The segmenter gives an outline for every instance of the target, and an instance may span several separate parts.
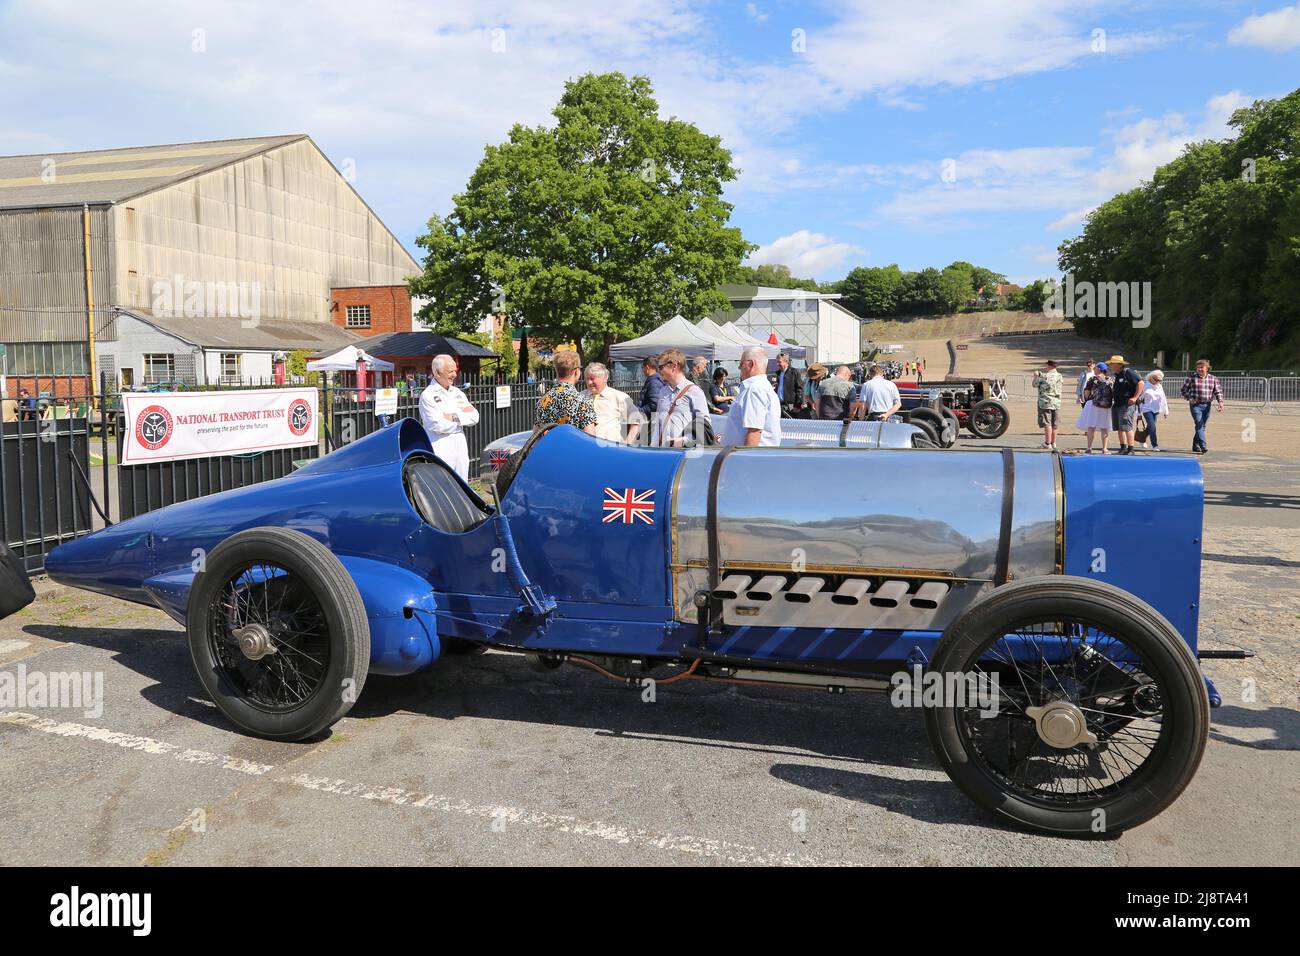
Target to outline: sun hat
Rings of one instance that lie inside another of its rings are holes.
[[[816,362],[808,366],[808,372],[810,377],[814,380],[819,380],[827,375],[827,369],[822,363]]]
[[[1128,364],[1123,357],[1118,355],[1114,355],[1106,361],[1111,364],[1115,364],[1124,365]]]

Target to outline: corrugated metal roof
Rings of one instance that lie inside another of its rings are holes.
[[[308,349],[334,351],[347,345],[364,343],[366,339],[330,323],[265,319],[245,328],[246,321],[238,317],[160,317],[151,315],[147,311],[127,310],[127,314],[195,346],[210,348],[277,350]]]
[[[785,300],[801,299],[828,300],[835,300],[841,298],[841,293],[822,293],[803,290],[724,284],[721,288],[724,294],[732,301],[738,301],[760,299]]]
[[[431,357],[440,354],[451,354],[464,358],[496,358],[498,354],[473,342],[453,337],[447,337],[428,331],[397,332],[367,339],[364,346],[367,352],[379,358],[402,357]]]
[[[0,157],[0,209],[118,202],[152,191],[307,137],[303,134],[104,150]]]

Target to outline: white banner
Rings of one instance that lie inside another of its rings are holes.
[[[169,461],[217,455],[249,454],[276,449],[309,446],[318,443],[318,391],[314,388],[283,388],[202,392],[122,393],[123,414],[120,426],[125,431],[122,464],[128,465]]]

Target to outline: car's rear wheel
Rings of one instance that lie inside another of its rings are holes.
[[[208,553],[191,589],[187,610],[187,638],[199,680],[220,710],[240,728],[255,735],[278,740],[298,740],[318,734],[348,712],[364,685],[370,654],[370,634],[364,604],[353,580],[335,555],[320,542],[296,530],[264,526],[236,533]]]
[[[1003,403],[994,399],[986,399],[974,405],[967,421],[967,425],[974,435],[982,439],[995,439],[1002,436],[1008,430],[1010,419],[1009,411]]]
[[[926,711],[926,725],[936,755],[954,782],[980,805],[1025,827],[1057,835],[1092,836],[1117,833],[1151,819],[1176,799],[1194,775],[1203,754],[1209,728],[1208,695],[1192,653],[1177,631],[1151,606],[1119,588],[1082,578],[1052,575],[1002,586],[971,607],[947,629],[937,648],[931,668],[944,676],[944,687],[995,689],[977,701],[948,699]]]

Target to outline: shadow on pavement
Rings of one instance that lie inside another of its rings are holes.
[[[1211,738],[1221,742],[1257,750],[1300,750],[1300,712],[1284,707],[1269,707],[1262,710],[1226,705],[1211,711]],[[1225,728],[1234,728],[1256,730],[1271,730],[1275,735],[1273,739],[1263,740],[1242,740],[1225,733]]]

